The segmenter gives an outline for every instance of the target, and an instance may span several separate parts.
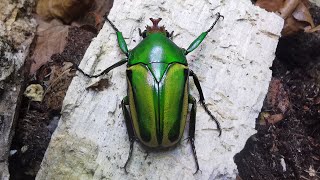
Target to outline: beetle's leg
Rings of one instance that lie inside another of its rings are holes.
[[[108,19],[107,15],[104,16],[104,17],[106,20],[116,32],[118,43],[119,46],[122,52],[126,54],[127,58],[129,55],[129,51],[126,43],[122,34],[122,32],[120,32],[116,26]]]
[[[188,98],[189,104],[192,104],[192,106],[190,114],[189,132],[188,139],[190,141],[192,149],[196,164],[196,172],[193,174],[195,174],[200,170],[199,167],[196,151],[194,143],[195,137],[195,132],[196,114],[196,109],[197,107],[195,98],[190,95],[189,96]]]
[[[168,38],[172,40],[173,38],[174,31],[173,30],[170,34],[167,30],[166,33],[166,34]]]
[[[173,37],[174,31],[172,31],[169,35],[169,36],[172,40]]]
[[[200,102],[204,108],[205,110],[208,114],[215,122],[217,126],[217,128],[219,131],[219,136],[221,136],[221,129],[220,124],[217,120],[212,114],[205,103],[205,101],[201,86],[200,87],[200,83],[198,78],[191,69],[190,72],[190,76],[192,76],[194,80],[194,82],[198,91],[200,95]]]
[[[127,63],[128,60],[127,59],[123,59],[118,62],[112,65],[100,73],[96,75],[91,75],[86,73],[75,64],[73,62],[73,67],[77,70],[79,71],[84,75],[90,78],[95,78],[100,76],[106,74],[113,69],[126,63]]]
[[[146,30],[145,30],[142,32],[140,28],[138,28],[139,36],[141,36],[143,38],[147,37],[146,36]]]
[[[217,17],[215,21],[212,25],[208,30],[204,32],[199,36],[190,44],[185,53],[186,55],[191,52],[199,46],[206,36],[213,28],[220,18],[224,18],[224,16],[220,15],[220,13],[215,14],[217,15]]]
[[[129,114],[129,112],[127,108],[126,109],[126,105],[129,105],[129,100],[127,95],[121,102],[123,114],[124,114],[125,121],[129,138],[130,146],[129,155],[127,160],[123,168],[124,168],[125,172],[128,173],[126,169],[127,166],[129,161],[131,158],[133,150],[133,146],[135,139],[135,137],[132,123],[131,118]]]

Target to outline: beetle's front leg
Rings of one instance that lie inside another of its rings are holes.
[[[70,63],[73,63],[73,67],[77,70],[79,71],[84,75],[90,78],[95,78],[100,76],[106,74],[113,69],[124,64],[128,62],[128,59],[126,58],[127,59],[123,59],[116,63],[112,65],[100,73],[95,75],[91,75],[86,73],[75,64],[72,62]],[[69,60],[68,62],[70,62]]]
[[[189,131],[188,140],[190,141],[192,149],[196,164],[196,172],[193,174],[195,174],[199,171],[201,171],[199,167],[199,165],[198,161],[195,147],[194,143],[195,137],[195,133],[196,115],[196,109],[197,107],[195,98],[192,96],[190,94],[188,98],[189,104],[192,104],[192,106],[190,114]]]
[[[121,50],[125,55],[126,53],[127,58],[129,55],[129,51],[126,43],[122,34],[122,32],[120,32],[116,26],[108,19],[107,15],[104,16],[104,17],[116,32],[118,43],[119,46]]]
[[[102,75],[106,74],[113,69],[124,64],[128,62],[128,59],[126,58],[121,60],[110,66],[106,69],[104,70],[100,73],[95,75],[91,75],[86,73],[81,69],[79,68],[77,64],[76,64],[72,61],[66,59],[62,56],[59,53],[59,57],[63,59],[63,62],[68,62],[72,63],[72,68],[73,68],[79,71],[84,75],[90,78],[96,78],[101,76]]]
[[[127,160],[123,168],[124,168],[125,172],[128,173],[126,169],[127,166],[129,161],[131,158],[133,150],[133,145],[136,138],[135,137],[132,123],[130,115],[128,109],[127,110],[126,105],[129,105],[129,100],[127,95],[121,102],[123,114],[124,114],[125,121],[129,138],[130,146],[129,155]]]

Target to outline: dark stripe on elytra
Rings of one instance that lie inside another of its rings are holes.
[[[176,141],[179,137],[180,133],[181,120],[183,105],[183,99],[186,94],[185,93],[185,87],[187,82],[189,70],[187,69],[184,70],[185,79],[183,88],[183,92],[180,98],[179,109],[178,109],[180,113],[179,112],[178,119],[170,130],[168,135],[168,139],[172,142]]]
[[[151,133],[146,129],[142,126],[142,123],[139,123],[139,113],[142,113],[138,111],[140,110],[139,109],[137,105],[138,103],[136,99],[137,99],[136,96],[136,91],[133,85],[132,80],[132,70],[127,70],[127,74],[129,81],[130,81],[133,94],[133,97],[136,111],[137,115],[137,119],[139,127],[140,135],[142,140],[146,142],[149,142],[151,139]],[[142,103],[144,102],[139,102]]]

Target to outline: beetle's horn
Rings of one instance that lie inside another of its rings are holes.
[[[151,22],[152,20],[153,26],[154,27],[158,27],[158,23],[163,19],[161,18],[156,19],[150,18]]]
[[[147,31],[152,32],[156,31],[160,31],[165,32],[165,30],[164,26],[160,26],[159,28],[158,23],[163,19],[161,18],[156,19],[150,18],[151,22],[152,20],[153,25],[152,27],[148,26],[146,27]]]

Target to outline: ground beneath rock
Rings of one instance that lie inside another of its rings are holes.
[[[277,58],[274,62],[272,69],[273,71],[273,81],[280,81],[289,99],[289,108],[284,114],[284,118],[274,124],[264,123],[258,120],[257,128],[258,132],[248,140],[245,147],[240,153],[235,156],[235,161],[238,167],[239,175],[244,179],[307,179],[311,180],[320,178],[320,87],[319,79],[320,67],[320,62],[307,60],[307,64],[297,64],[297,62],[290,62]],[[271,107],[266,101],[261,111],[277,114],[278,107]],[[299,62],[304,61],[301,58]]]
[[[82,28],[74,27],[70,27],[67,39],[67,44],[63,52],[52,56],[52,61],[46,64],[39,69],[35,78],[30,80],[27,84],[40,84],[45,87],[46,91],[45,97],[42,103],[38,102],[32,102],[26,98],[23,99],[15,135],[11,147],[12,155],[9,160],[9,168],[12,180],[19,180],[34,179],[39,169],[43,157],[51,138],[51,136],[57,125],[63,100],[69,85],[76,72],[63,62],[67,60],[79,64],[84,54],[92,39],[97,34]]]

